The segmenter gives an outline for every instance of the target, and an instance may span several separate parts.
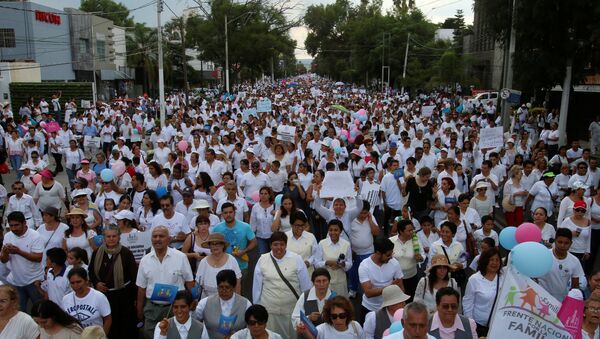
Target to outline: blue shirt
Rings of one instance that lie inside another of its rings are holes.
[[[90,126],[86,125],[87,126],[84,126],[82,133],[85,136],[96,136],[98,135],[98,131],[95,125]]]
[[[213,233],[221,233],[225,236],[225,240],[229,242],[229,246],[226,250],[227,253],[232,254],[234,246],[242,250],[247,248],[248,241],[255,239],[255,235],[250,226],[250,225],[242,221],[236,220],[235,226],[231,228],[227,226],[225,221],[221,222],[214,226]],[[248,262],[236,257],[241,270],[248,268]]]

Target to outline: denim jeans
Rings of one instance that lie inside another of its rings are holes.
[[[10,155],[9,160],[10,158],[10,162],[12,169],[16,171],[17,175],[17,179],[21,180],[20,179],[22,175],[22,171],[20,171],[21,163],[22,165],[22,157],[19,155]]]
[[[32,304],[42,299],[42,297],[34,285],[34,283],[24,286],[15,286],[17,290],[19,296],[20,310],[23,312],[29,313],[27,309],[28,302],[30,299]]]
[[[259,254],[261,255],[269,252],[270,250],[270,248],[269,243],[270,239],[266,239],[260,238],[257,237],[258,246]]]
[[[361,262],[369,257],[372,253],[371,254],[361,255],[357,255],[356,260],[352,263],[352,267],[350,269],[348,273],[349,277],[349,290],[354,291],[358,291],[359,285],[360,285],[359,281],[358,270],[359,267]]]

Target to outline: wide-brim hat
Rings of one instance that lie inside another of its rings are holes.
[[[213,233],[209,235],[208,239],[203,242],[202,241],[201,247],[206,248],[210,248],[210,243],[218,242],[219,243],[223,243],[227,249],[228,246],[229,248],[229,244],[222,233]]]
[[[393,284],[388,286],[384,288],[382,293],[383,301],[381,307],[385,307],[398,304],[407,301],[411,297],[404,293],[401,288],[397,285]]]
[[[450,266],[448,260],[445,255],[441,254],[435,254],[431,259],[431,263],[430,267],[428,267],[426,271],[428,272],[433,268],[439,266],[444,266],[449,268]]]
[[[85,217],[87,216],[87,213],[82,210],[83,209],[77,208],[72,208],[67,215],[67,216],[71,216],[78,215]]]

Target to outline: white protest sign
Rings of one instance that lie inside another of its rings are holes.
[[[349,171],[328,171],[325,175],[320,193],[320,198],[325,198],[352,197],[356,195],[355,186],[351,175]]]
[[[101,139],[100,137],[84,136],[84,147],[91,147],[100,148],[101,143]]]
[[[248,121],[250,116],[258,117],[257,110],[256,108],[249,108],[242,111],[242,116],[244,121]]]
[[[430,105],[426,106],[422,106],[421,109],[421,115],[424,117],[431,117],[436,106],[434,105]]]
[[[272,110],[272,104],[270,100],[268,99],[264,99],[257,102],[257,112],[271,112]]]
[[[141,259],[151,247],[151,231],[147,231],[143,232],[138,232],[125,234],[121,234],[120,239],[120,244],[125,247],[126,247],[132,252],[137,263],[139,263]]]
[[[294,142],[295,138],[296,128],[295,126],[285,125],[279,125],[277,129],[277,140],[283,141],[286,142]]]
[[[493,128],[484,128],[480,130],[479,145],[480,149],[486,149],[493,148],[502,147],[504,143],[503,134],[503,127],[495,127]]]
[[[87,109],[91,108],[91,101],[89,100],[81,100],[81,107],[85,109]]]
[[[516,273],[509,267],[500,291],[497,296],[497,301],[487,338],[505,338],[518,339],[541,338],[573,338],[556,315],[562,305],[543,288],[531,279]]]
[[[246,92],[244,91],[239,91],[237,95],[238,100],[239,99],[243,99],[246,98]]]

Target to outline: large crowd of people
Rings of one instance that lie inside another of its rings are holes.
[[[18,109],[4,104],[1,120],[0,202],[4,207],[4,230],[0,262],[0,337],[5,338],[211,338],[406,338],[477,338],[487,336],[499,289],[506,274],[508,252],[498,245],[501,228],[531,222],[538,226],[554,261],[551,271],[535,280],[560,302],[573,288],[582,290],[586,299],[581,338],[600,338],[600,274],[597,253],[600,236],[600,172],[592,155],[600,139],[600,121],[590,125],[592,149],[582,149],[577,140],[559,146],[557,112],[542,110],[532,115],[526,103],[513,111],[510,130],[504,134],[502,146],[480,148],[482,130],[503,125],[495,103],[468,102],[462,94],[444,90],[410,95],[395,91],[377,92],[308,75],[272,83],[239,84],[234,91],[215,98],[191,98],[178,93],[167,96],[164,123],[159,123],[158,102],[147,97],[98,102],[90,108],[79,108],[75,100],[31,98]],[[335,188],[333,172],[345,172],[354,184]],[[123,240],[148,238],[145,254]],[[390,331],[398,310],[402,310],[402,329]],[[332,191],[353,192],[344,196],[330,196]]]

